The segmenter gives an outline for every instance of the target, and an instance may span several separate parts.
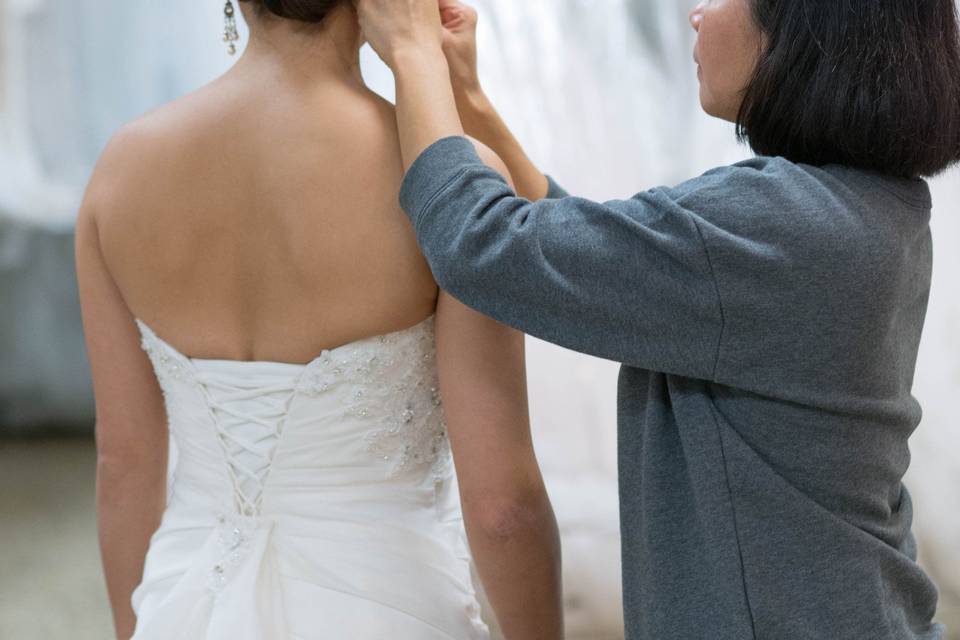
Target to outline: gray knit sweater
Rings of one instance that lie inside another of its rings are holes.
[[[516,197],[499,174],[484,166],[466,138],[446,138],[425,151],[405,178],[400,198],[440,286],[465,303],[506,324],[564,347],[623,363],[619,385],[619,464],[626,637],[635,640],[934,640],[944,633],[933,621],[937,589],[915,562],[911,500],[901,481],[909,463],[908,438],[922,417],[911,388],[931,276],[930,197],[926,183],[885,177],[840,166],[812,167],[765,156],[718,169],[673,188],[654,188],[626,200],[601,203],[569,197],[553,184],[550,199],[534,203]]]

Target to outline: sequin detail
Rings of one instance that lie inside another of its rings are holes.
[[[146,326],[139,322],[142,337],[141,345],[151,362],[162,390],[166,393],[170,381],[175,380],[192,382],[193,378],[191,370],[177,354],[172,354]]]
[[[259,518],[230,513],[222,513],[217,516],[216,533],[220,552],[219,559],[209,570],[209,589],[215,593],[219,593],[227,584],[244,558],[249,553],[253,535],[260,523]]]
[[[344,399],[343,416],[374,422],[376,426],[364,436],[367,450],[386,464],[391,476],[428,469],[441,476],[448,470],[450,454],[438,385],[435,357],[434,323],[431,319],[411,329],[360,342],[334,354],[324,353],[318,361],[318,367],[304,375],[301,385],[301,393],[316,397],[346,384],[349,393],[340,394]]]
[[[451,457],[439,394],[437,387],[430,387],[428,395],[419,390],[412,395],[399,415],[391,415],[384,420],[381,428],[367,434],[365,439],[369,450],[390,464],[394,476],[408,469],[418,469],[430,467],[435,475],[442,476]]]

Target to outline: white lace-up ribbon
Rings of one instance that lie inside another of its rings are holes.
[[[221,376],[196,371],[195,381],[203,392],[215,431],[223,452],[233,487],[237,512],[245,516],[259,515],[265,489],[277,450],[280,444],[289,407],[296,393],[298,377],[294,376],[288,381],[267,385],[257,385],[255,379],[230,381]]]

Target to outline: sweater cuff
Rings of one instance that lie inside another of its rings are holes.
[[[470,166],[484,165],[472,143],[464,137],[455,136],[441,139],[423,151],[413,164],[403,179],[400,192],[400,205],[416,227],[423,212],[437,196]]]

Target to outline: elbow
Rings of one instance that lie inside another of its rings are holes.
[[[487,315],[494,315],[496,304],[492,304],[492,300],[500,297],[492,294],[504,286],[499,275],[491,266],[490,261],[483,257],[471,256],[467,250],[455,247],[448,249],[444,249],[429,256],[430,267],[438,287],[455,298]],[[495,281],[498,286],[492,286]]]
[[[476,232],[466,230],[451,236],[446,235],[420,238],[421,246],[437,284],[446,291],[451,292],[468,290],[481,284],[490,274],[491,268],[495,267],[496,257],[491,251],[487,241],[477,236]]]
[[[126,457],[118,453],[110,453],[98,452],[96,468],[98,480],[111,480],[122,481],[137,475],[138,469],[142,472],[143,468],[137,462],[133,457]]]
[[[442,290],[452,293],[457,293],[469,284],[464,279],[469,276],[469,270],[461,268],[463,264],[463,259],[457,259],[455,248],[445,249],[430,253],[429,258],[430,267],[437,284]]]
[[[139,493],[147,490],[160,483],[164,476],[155,465],[138,464],[132,461],[115,459],[111,457],[98,457],[96,468],[96,483],[98,498],[109,500],[115,496],[123,497],[131,493]]]
[[[545,492],[532,492],[526,495],[511,495],[474,501],[465,500],[464,515],[467,528],[474,538],[479,537],[489,544],[502,545],[521,544],[528,541],[551,544],[558,539],[557,525],[551,505]]]
[[[111,477],[116,476],[122,477],[141,473],[156,464],[155,456],[149,452],[131,447],[115,447],[109,448],[98,445],[97,454],[97,473]]]
[[[154,447],[140,446],[108,446],[98,445],[96,467],[97,484],[100,490],[114,491],[126,488],[142,488],[166,481],[167,463],[167,450],[165,446],[159,445]]]
[[[126,459],[109,456],[98,456],[96,467],[96,505],[98,514],[125,512],[135,512],[140,509],[146,509],[152,513],[161,513],[165,505],[167,489],[166,466],[164,462],[153,460],[146,463],[141,459],[137,458]]]

